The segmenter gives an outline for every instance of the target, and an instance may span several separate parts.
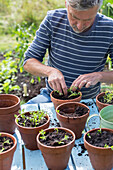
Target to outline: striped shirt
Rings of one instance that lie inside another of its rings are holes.
[[[86,74],[94,72],[99,72],[103,70],[108,55],[109,53],[111,58],[113,62],[113,20],[101,14],[97,13],[95,20],[92,26],[88,31],[81,33],[75,33],[69,24],[67,16],[67,9],[59,9],[57,10],[53,10],[48,12],[46,17],[45,17],[36,33],[36,35],[33,41],[25,53],[25,59],[24,63],[30,58],[35,58],[41,62],[42,62],[45,55],[47,48],[48,50],[48,65],[52,67],[56,68],[62,72],[64,76],[65,80],[67,86],[70,87],[72,83],[79,75]],[[99,93],[100,89],[100,83],[97,84],[88,88],[82,87],[81,91],[83,95],[82,99],[95,98],[98,93]],[[46,77],[46,84],[49,91],[53,90],[50,87]]]

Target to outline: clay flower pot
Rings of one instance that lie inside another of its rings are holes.
[[[96,104],[98,108],[99,111],[103,108],[110,105],[112,104],[103,103],[99,101],[99,98],[105,95],[105,92],[103,92],[99,94],[96,96]]]
[[[17,121],[18,119],[21,115],[22,114],[18,115],[16,119],[15,118],[15,122],[19,131],[24,142],[26,148],[30,150],[36,150],[38,149],[36,139],[36,137],[40,130],[41,132],[41,129],[45,129],[49,127],[50,121],[49,117],[46,113],[45,119],[46,117],[47,119],[46,123],[40,126],[36,127],[26,127],[22,126],[17,123],[19,121]],[[31,113],[28,112],[24,113],[25,115],[29,116],[30,114]]]
[[[67,132],[72,135],[72,141],[71,141],[68,143],[64,145],[60,146],[48,146],[40,142],[40,138],[41,134],[39,133],[37,137],[37,144],[42,153],[43,156],[46,164],[48,168],[48,169],[55,170],[64,170],[67,166],[71,152],[72,149],[75,143],[75,136],[73,132],[68,129],[60,127],[57,127],[58,130],[61,129],[65,131],[66,132]],[[50,129],[45,129],[44,132],[49,133],[47,132],[52,132],[56,129],[54,128],[48,128]]]
[[[1,131],[13,134],[14,133],[15,133],[16,124],[15,123],[15,119],[14,115],[16,114],[16,115],[20,114],[18,112],[20,108],[20,101],[19,97],[16,96],[11,94],[0,94],[0,131]]]
[[[66,102],[68,103],[59,104],[61,105],[57,106],[56,110],[56,114],[57,118],[58,119],[61,126],[62,127],[63,127],[67,128],[71,130],[75,133],[76,137],[76,139],[80,138],[82,136],[82,132],[85,127],[85,124],[87,119],[89,115],[90,110],[89,109],[87,106],[81,103],[77,102]],[[87,112],[83,115],[82,116],[70,117],[70,113],[74,113],[75,112],[75,108],[77,108],[77,106],[86,108],[87,110]],[[68,116],[65,116],[59,113],[59,111],[61,111],[68,114]]]
[[[16,149],[17,143],[17,142],[16,138],[12,135],[7,133],[1,132],[1,134],[0,132],[1,136],[6,136],[12,139],[14,143],[14,145],[9,149],[5,151],[0,153],[0,170],[11,170],[12,160],[13,162],[13,156]]]
[[[95,170],[111,170],[113,167],[113,150],[111,148],[107,147],[98,147],[93,145],[88,142],[87,141],[86,139],[89,134],[98,130],[99,130],[99,128],[95,128],[97,129],[93,129],[87,132],[84,136],[84,145],[88,152],[89,157],[92,165]],[[113,133],[113,130],[105,128],[100,129],[102,130],[108,131],[112,133]]]
[[[64,100],[58,99],[54,97],[53,96],[54,91],[53,90],[50,94],[51,100],[53,103],[55,108],[55,110],[57,106],[63,103],[70,102],[80,102],[82,97],[82,93],[79,91],[80,94],[81,95],[73,99]]]

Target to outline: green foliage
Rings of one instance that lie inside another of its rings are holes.
[[[34,36],[34,31],[35,33],[34,28],[34,24],[30,25],[32,26],[27,27],[27,23],[25,22],[23,22],[22,25],[18,24],[16,26],[14,31],[14,35],[16,35],[17,46],[15,48],[15,57],[19,59],[19,64],[20,72],[23,72],[23,68],[24,54],[30,44],[30,43]]]
[[[113,18],[113,1],[111,0],[104,0],[103,3],[103,4],[101,8],[101,10],[102,14],[103,14],[109,17]]]
[[[113,99],[113,91],[106,91],[104,97],[104,102],[110,103]]]
[[[0,93],[6,93],[6,94],[13,90],[18,90],[16,89],[20,90],[20,87],[18,85],[14,85],[16,81],[17,77],[16,76],[17,71],[18,73],[17,68],[17,66],[16,61],[12,59],[11,55],[12,53],[10,52],[5,55],[6,59],[1,61],[0,66]]]
[[[45,137],[46,132],[42,129],[39,133],[41,134],[40,139],[46,140],[46,135]]]
[[[21,125],[24,126],[25,126],[27,121],[28,121],[33,123],[33,127],[37,127],[37,124],[38,126],[40,122],[43,118],[44,120],[44,118],[46,114],[43,110],[39,110],[37,111],[33,111],[29,112],[30,114],[30,116],[26,116],[25,113],[22,113],[21,116],[16,119],[17,123],[19,123],[20,119],[20,117],[24,120]]]

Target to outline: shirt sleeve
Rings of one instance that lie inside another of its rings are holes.
[[[44,19],[40,25],[39,29],[36,31],[36,35],[33,41],[29,47],[28,48],[24,55],[25,57],[23,65],[24,65],[29,58],[34,58],[40,61],[41,63],[43,60],[44,55],[45,57],[46,49],[50,47],[51,39],[52,32],[52,28],[50,20],[50,12],[48,12],[46,17]]]

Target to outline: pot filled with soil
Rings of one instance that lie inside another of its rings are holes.
[[[13,162],[13,156],[16,149],[17,143],[17,142],[16,138],[12,135],[7,133],[1,132],[0,133],[0,169],[3,170],[11,170],[12,160]]]
[[[103,108],[110,105],[113,105],[113,91],[109,92],[111,91],[105,91],[107,92],[103,92],[97,95],[96,98],[96,104],[99,110],[99,111]]]
[[[113,130],[105,128],[101,128],[103,129],[96,128],[96,129],[89,130],[84,136],[84,145],[88,152],[89,157],[92,165],[95,170],[111,170],[113,167]]]
[[[67,95],[62,94],[64,93],[60,93],[57,91],[52,91],[50,94],[51,100],[53,103],[55,108],[55,110],[57,106],[63,103],[70,102],[80,102],[80,101],[82,97],[82,93],[77,89],[71,90],[73,89],[69,88],[67,90]]]
[[[41,129],[45,129],[49,127],[50,121],[49,117],[44,111],[38,110],[40,111],[36,111],[26,112],[21,114],[16,117],[15,121],[17,125],[19,131],[24,142],[26,148],[32,150],[36,150],[38,149],[36,139],[37,134],[38,134],[40,130],[41,132]]]
[[[37,138],[37,142],[38,146],[41,151],[48,169],[55,170],[64,170],[67,166],[71,152],[72,149],[75,143],[75,134],[70,130],[65,128],[59,127],[55,127],[57,128],[51,128],[44,130],[43,130],[38,134]]]
[[[85,127],[85,124],[87,119],[89,115],[90,110],[89,109],[86,105],[78,102],[66,102],[68,103],[59,104],[61,105],[57,106],[56,110],[56,114],[57,118],[59,121],[61,127],[63,127],[67,128],[71,130],[75,133],[76,137],[76,139],[80,138],[82,136],[82,132]]]
[[[19,97],[16,96],[11,94],[0,94],[0,131],[1,131],[13,134],[15,131],[16,126],[15,121],[15,116],[14,118],[15,113],[17,115],[20,113],[18,112],[20,108],[20,101]]]

